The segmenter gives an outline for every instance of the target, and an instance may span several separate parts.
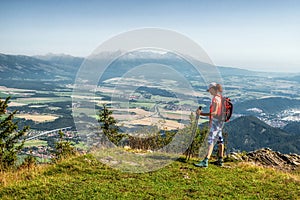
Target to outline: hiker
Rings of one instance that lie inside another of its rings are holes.
[[[218,160],[216,163],[217,165],[222,166],[223,164],[223,159],[224,147],[222,133],[222,129],[224,124],[224,120],[222,120],[222,87],[221,85],[214,82],[213,82],[209,84],[207,92],[208,91],[213,96],[212,99],[210,107],[210,112],[208,113],[204,113],[200,110],[199,109],[196,111],[198,115],[203,116],[208,116],[210,120],[209,122],[209,126],[208,147],[206,157],[201,161],[197,164],[195,164],[195,166],[200,167],[208,167],[208,160],[209,160],[213,150],[214,145],[217,141],[218,147],[218,151],[219,155]]]

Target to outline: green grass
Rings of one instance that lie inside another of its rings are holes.
[[[36,139],[38,140],[33,140],[25,141],[24,146],[25,147],[40,146],[48,146],[47,141],[41,140],[40,140]]]
[[[222,168],[212,165],[206,169],[193,167],[192,163],[196,160],[192,160],[188,163],[177,161],[157,171],[139,174],[125,173],[111,168],[99,162],[92,155],[86,155],[66,160],[57,164],[44,167],[35,168],[28,172],[27,171],[19,172],[18,178],[14,178],[10,183],[7,179],[5,186],[2,179],[0,187],[0,199],[109,199],[218,199],[222,198],[227,199],[295,199],[299,198],[300,185],[299,178],[299,174],[289,174],[278,171],[252,166],[248,164],[235,164],[231,163],[231,168]],[[0,174],[4,178],[6,174]]]

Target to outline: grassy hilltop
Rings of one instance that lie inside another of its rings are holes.
[[[225,163],[229,167],[223,168],[212,165],[205,169],[201,168],[196,168],[191,164],[197,160],[190,160],[188,163],[177,161],[157,171],[138,174],[126,173],[110,168],[98,161],[91,155],[86,155],[70,158],[56,164],[45,166],[38,166],[30,169],[26,169],[16,172],[2,172],[0,178],[0,199],[218,199],[222,198],[229,199],[295,199],[299,198],[300,190],[300,170],[290,173],[284,172],[273,169],[254,166],[248,163]]]

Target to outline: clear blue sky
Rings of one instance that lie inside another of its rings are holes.
[[[204,1],[198,0],[187,1],[175,0],[153,0],[149,1],[131,0],[82,1],[70,0],[33,1],[0,0],[0,53],[11,54],[36,55],[50,53],[63,53],[78,56],[87,56],[102,42],[119,33],[134,29],[146,27],[153,27],[171,29],[187,36],[203,47],[216,65],[229,66],[255,70],[300,72],[300,1],[282,0],[221,0],[217,1],[209,0]]]

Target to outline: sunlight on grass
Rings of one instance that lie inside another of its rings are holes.
[[[55,164],[36,167],[29,171],[24,169],[17,172],[1,172],[0,187],[0,199],[115,199],[119,198],[124,199],[217,199],[221,198],[232,199],[297,199],[299,194],[299,181],[292,177],[299,179],[299,174],[292,174],[262,167],[258,167],[248,163],[227,163],[230,167],[226,168],[222,168],[212,165],[207,168],[196,168],[191,164],[199,160],[191,159],[188,163],[184,162],[176,161],[156,171],[145,173],[128,173],[112,168],[107,165],[100,162],[92,155],[87,155],[74,157]]]
[[[174,155],[161,152],[135,151],[127,151],[122,148],[113,148],[111,149],[98,149],[93,151],[93,155],[101,162],[106,164],[113,168],[115,168],[124,172],[135,173],[142,173],[151,171],[155,171],[169,164],[178,158],[178,155]]]

